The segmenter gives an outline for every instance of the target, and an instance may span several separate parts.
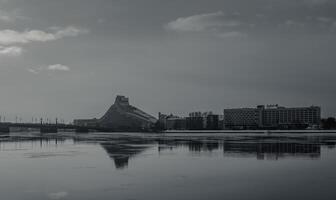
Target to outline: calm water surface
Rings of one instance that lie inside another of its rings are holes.
[[[21,133],[0,136],[0,189],[1,199],[8,200],[20,200],[65,199],[78,200],[95,199],[137,200],[160,199],[164,200],[181,199],[214,199],[246,199],[250,200],[259,199],[296,199],[326,199],[331,200],[336,198],[336,134],[264,135],[242,134],[195,134],[191,135],[179,134],[162,135],[146,134],[108,134],[78,135],[67,133],[52,135],[44,135],[29,133]]]

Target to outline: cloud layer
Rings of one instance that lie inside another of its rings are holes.
[[[215,31],[221,28],[226,27],[236,27],[242,24],[241,23],[241,22],[231,19],[226,19],[224,14],[222,11],[218,11],[218,12],[202,14],[185,17],[178,18],[177,20],[170,22],[166,25],[166,29],[181,32],[192,32],[211,31]]]
[[[67,66],[59,64],[54,64],[56,65],[51,65],[47,67],[48,70],[55,71],[70,71],[70,68]]]
[[[59,64],[55,64],[53,65],[45,66],[41,67],[31,68],[28,69],[28,72],[35,74],[38,74],[44,71],[51,71],[55,72],[57,71],[61,71],[65,72],[70,71],[70,67],[69,67],[65,65]]]
[[[35,0],[31,1],[17,0],[6,0],[7,4],[1,4],[0,9],[6,11],[0,21],[0,30],[12,30],[20,36],[20,43],[0,44],[7,48],[15,46],[23,48],[22,57],[4,57],[11,55],[20,55],[13,48],[7,49],[2,48],[0,80],[3,97],[1,105],[5,112],[11,113],[17,110],[28,113],[42,114],[47,111],[42,108],[48,108],[51,113],[63,112],[55,107],[60,103],[64,108],[64,115],[71,119],[81,116],[95,117],[89,113],[98,113],[101,105],[108,105],[111,98],[111,93],[123,93],[130,96],[150,112],[181,112],[185,114],[196,109],[219,111],[226,107],[245,106],[273,102],[283,104],[287,106],[321,104],[324,113],[332,114],[336,113],[336,106],[332,100],[336,98],[334,80],[336,57],[332,54],[336,49],[336,0],[207,0],[160,1],[146,0],[137,1],[79,0]],[[25,97],[25,91],[31,87],[35,88],[30,98],[30,103],[38,102],[45,105],[17,107]],[[87,92],[70,95],[74,92],[84,88],[88,88],[91,96],[101,96],[99,103],[83,98]],[[50,64],[60,64],[70,67],[70,71],[48,70]],[[14,14],[13,10],[27,19],[5,22]],[[28,36],[28,31],[41,31],[44,39]],[[92,30],[89,34],[82,35],[77,33],[76,27]],[[155,100],[148,98],[163,89],[166,91]],[[69,101],[84,101],[75,108]],[[61,94],[47,93],[53,90],[62,90]],[[181,101],[186,90],[189,94]],[[99,81],[91,81],[99,76]],[[75,29],[66,29],[72,25]],[[144,92],[138,88],[147,88]],[[106,94],[105,90],[113,91]],[[208,96],[212,96],[210,103]]]
[[[83,33],[86,33],[87,31],[70,26],[70,27],[65,28],[63,29],[59,29],[53,32],[47,32],[40,30],[32,30],[28,31],[20,32],[13,30],[8,30],[10,29],[0,31],[0,45],[1,45],[24,44],[34,42],[42,42],[51,41],[63,38],[65,37],[76,36]]]
[[[233,12],[229,13],[227,12],[219,11],[217,12],[207,13],[178,18],[164,25],[164,28],[169,31],[180,33],[203,33],[220,38],[245,37],[254,33],[263,34],[266,32],[274,34],[274,31],[284,34],[301,32],[302,33],[313,33],[319,31],[325,33],[335,32],[336,18],[327,13],[326,14],[310,15],[311,13],[301,14],[300,16],[292,13],[285,16],[274,13],[249,13]],[[316,5],[312,10],[317,9],[321,6],[331,2],[327,0],[310,0],[305,2],[309,5]]]
[[[23,51],[22,47],[15,46],[11,46],[7,47],[0,46],[0,55],[9,56],[19,56],[21,55]]]
[[[239,30],[243,24],[242,21],[236,19],[235,17],[237,13],[230,15],[226,15],[221,11],[217,11],[219,12],[208,13],[190,16],[188,17],[181,17],[175,20],[170,22],[164,26],[166,30],[178,32],[183,33],[190,32],[205,33],[209,33],[220,38],[244,37],[248,35]]]

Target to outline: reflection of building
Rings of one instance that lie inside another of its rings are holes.
[[[74,120],[74,125],[85,126],[98,126],[106,128],[110,128],[119,131],[138,131],[151,129],[153,127],[157,120],[152,116],[133,106],[129,104],[129,99],[123,96],[117,96],[115,102],[109,109],[101,119],[76,120]]]
[[[280,128],[284,129],[305,128],[309,126],[319,126],[321,119],[321,111],[320,107],[313,106],[309,107],[293,108],[278,107],[280,106],[276,105],[274,106],[259,106],[256,108],[249,108],[227,109],[224,110],[224,124],[226,129],[246,129],[269,128]]]
[[[268,142],[260,141],[258,142],[224,142],[223,147],[224,154],[229,155],[255,155],[259,159],[277,159],[283,157],[305,157],[316,158],[320,157],[321,149],[319,144],[304,143],[286,142]]]
[[[255,157],[258,159],[276,160],[276,159],[292,157],[313,158],[319,158],[321,153],[321,145],[327,145],[331,148],[335,148],[335,142],[327,142],[322,138],[318,138],[314,140],[308,140],[304,138],[294,140],[294,139],[280,137],[275,140],[263,138],[264,137],[255,137],[236,138],[234,137],[221,140],[222,139],[213,140],[193,138],[189,139],[178,139],[174,138],[170,139],[167,138],[158,140],[159,147],[159,151],[170,150],[174,148],[184,147],[193,152],[210,152],[219,150],[223,151],[225,156],[236,157]]]
[[[109,155],[112,160],[114,161],[116,169],[123,169],[128,166],[129,160],[130,158],[139,154],[146,150],[149,147],[145,146],[140,146],[139,144],[136,146],[131,144],[125,143],[126,144],[120,143],[115,144],[111,143],[102,143],[101,145],[106,151]]]
[[[172,150],[173,148],[177,148],[181,146],[184,147],[188,147],[188,150],[192,152],[209,152],[214,151],[219,149],[220,147],[221,142],[219,141],[204,141],[200,139],[158,139],[157,141],[159,145],[159,146],[158,150],[161,151],[167,150],[165,149]]]

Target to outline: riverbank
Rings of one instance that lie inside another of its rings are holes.
[[[307,134],[308,133],[336,133],[336,130],[170,130],[162,132],[167,134],[171,133],[175,134],[176,133],[201,133],[199,134],[208,133],[225,133],[232,134],[230,133],[244,134],[248,133],[261,134],[271,134],[288,133],[292,133],[296,134],[301,133]]]

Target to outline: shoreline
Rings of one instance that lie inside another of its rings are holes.
[[[193,134],[198,133],[202,134],[203,133],[221,133],[225,134],[225,133],[229,134],[234,133],[240,133],[244,134],[248,133],[261,134],[277,134],[282,133],[286,134],[291,133],[296,134],[300,133],[304,134],[311,133],[336,133],[336,130],[170,130],[168,131],[164,131],[161,133],[167,134],[172,133],[170,134],[183,133],[191,133]]]

